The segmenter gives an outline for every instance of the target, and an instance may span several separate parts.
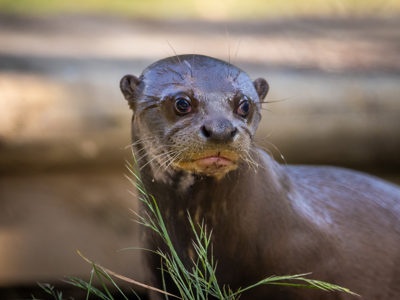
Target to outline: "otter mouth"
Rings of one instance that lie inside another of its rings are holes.
[[[180,168],[189,172],[206,174],[204,175],[217,177],[219,180],[224,175],[230,171],[237,169],[238,165],[238,154],[231,151],[224,151],[216,153],[204,153],[202,156],[198,155],[195,157],[193,157],[191,161],[183,161],[176,164],[176,166]]]
[[[193,162],[201,168],[204,169],[208,169],[212,168],[215,169],[219,169],[227,167],[233,164],[233,162],[229,159],[224,157],[216,156],[209,156],[202,158],[198,159]]]

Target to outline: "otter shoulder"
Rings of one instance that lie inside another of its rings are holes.
[[[374,176],[351,170],[336,167],[314,166],[284,166],[283,169],[290,180],[296,195],[296,201],[306,206],[311,207],[313,211],[321,210],[335,219],[340,219],[345,222],[350,222],[371,223],[372,217],[374,222],[389,224],[387,220],[400,219],[400,188],[393,184],[385,181]]]

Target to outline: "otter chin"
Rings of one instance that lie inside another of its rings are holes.
[[[122,78],[120,88],[132,111],[132,150],[141,158],[137,160],[145,190],[156,199],[172,243],[186,268],[192,271],[195,251],[192,242],[194,235],[185,213],[189,213],[196,222],[204,222],[212,232],[211,238],[214,261],[218,261],[216,276],[221,287],[229,287],[234,291],[254,284],[268,277],[310,273],[309,278],[345,287],[367,299],[391,300],[400,298],[400,187],[369,175],[336,167],[280,165],[253,141],[261,116],[261,107],[269,89],[267,81],[262,78],[252,80],[245,72],[229,63],[203,55],[180,55],[158,61],[146,68],[140,76],[127,75]],[[282,300],[347,300],[358,299],[350,294],[272,285],[263,285],[243,292],[241,300],[267,299]],[[143,253],[146,270],[146,284],[179,296],[180,292],[171,278],[161,271],[160,257],[149,250]],[[142,248],[168,253],[169,249],[159,235],[147,227],[142,229]],[[152,290],[148,292],[150,300],[165,299],[164,295]],[[144,205],[139,201],[140,215],[147,216]]]
[[[237,169],[238,165],[240,163],[239,159],[240,157],[238,153],[232,150],[223,149],[215,150],[211,150],[213,149],[194,155],[193,155],[189,161],[181,161],[173,164],[173,165],[185,171],[197,174],[198,173],[202,175],[208,176],[212,176],[217,179],[220,179],[229,172]]]
[[[221,179],[224,175],[231,171],[236,169],[238,167],[237,163],[227,158],[219,156],[209,156],[197,159],[190,162],[179,162],[174,165],[188,172],[197,173],[203,174],[207,176],[213,176],[217,179]]]

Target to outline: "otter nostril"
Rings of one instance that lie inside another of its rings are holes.
[[[237,128],[233,128],[235,129],[231,132],[231,138],[234,138],[237,133]]]
[[[201,129],[201,131],[204,137],[209,138],[211,135],[211,133],[207,130],[205,126],[202,126]]]

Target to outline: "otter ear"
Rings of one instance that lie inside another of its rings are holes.
[[[140,79],[135,76],[131,75],[126,75],[121,79],[120,84],[120,88],[126,100],[131,100],[134,95],[134,93],[141,81]]]
[[[262,78],[259,78],[252,82],[258,94],[259,98],[260,101],[262,102],[266,96],[269,90],[269,86],[266,80]]]

